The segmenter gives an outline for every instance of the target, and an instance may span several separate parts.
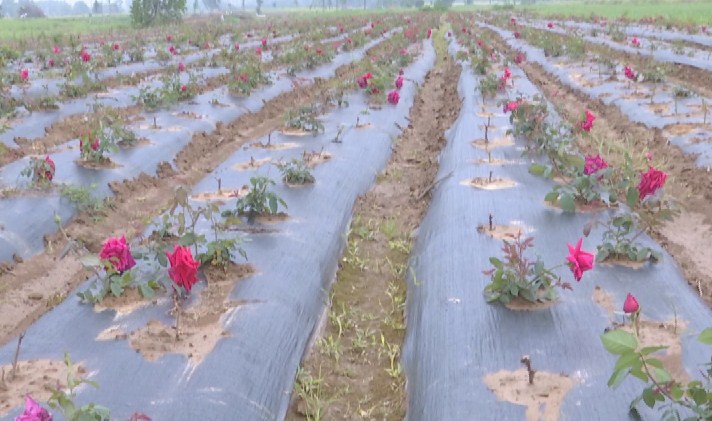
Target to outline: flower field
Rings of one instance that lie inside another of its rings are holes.
[[[681,27],[653,19],[634,21],[599,17],[558,19],[516,12],[412,11],[405,13],[274,14],[264,19],[194,17],[181,24],[91,36],[39,37],[7,42],[0,55],[0,420],[331,420],[344,419],[473,420],[525,420],[710,419],[712,415],[712,255],[707,244],[712,235],[712,163],[709,73],[712,36],[704,25]]]

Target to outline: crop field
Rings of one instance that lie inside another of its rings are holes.
[[[476,9],[277,13],[261,18],[239,15],[189,17],[181,23],[135,30],[126,17],[13,21],[0,28],[0,348],[0,420],[545,420],[712,420],[712,102],[712,37],[704,13],[666,13],[662,2],[644,12],[571,10],[549,5],[503,10]]]

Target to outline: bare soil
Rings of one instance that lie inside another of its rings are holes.
[[[379,176],[379,182],[356,202],[348,247],[338,272],[324,329],[316,339],[316,345],[305,357],[301,373],[298,377],[288,420],[300,420],[318,415],[323,419],[363,419],[402,420],[405,414],[404,379],[399,365],[400,349],[405,329],[403,315],[406,265],[412,241],[411,232],[417,228],[428,206],[427,193],[436,176],[439,151],[445,143],[444,133],[453,123],[459,114],[460,100],[456,92],[460,69],[447,55],[443,44],[439,46],[436,68],[429,72],[415,99],[408,126],[393,146],[394,152],[385,170]]]

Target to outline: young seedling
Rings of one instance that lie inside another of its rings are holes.
[[[19,335],[17,344],[13,360],[11,376],[11,380],[14,380],[16,375],[17,369],[17,364],[19,356],[21,344],[23,339],[25,335],[25,331]]]
[[[532,369],[531,358],[527,355],[526,355],[521,358],[520,362],[525,365],[526,368],[528,373],[528,381],[530,385],[533,385],[535,376],[536,370]]]
[[[706,124],[707,116],[708,109],[706,101],[703,99],[702,100],[703,121],[703,124]]]
[[[488,219],[489,225],[489,229],[490,231],[494,231],[493,216],[490,212]]]

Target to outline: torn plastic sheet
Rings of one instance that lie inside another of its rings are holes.
[[[155,174],[159,163],[163,161],[171,162],[179,151],[187,144],[196,132],[212,132],[218,123],[232,121],[246,113],[259,111],[266,102],[293,89],[292,78],[280,77],[274,83],[243,98],[234,98],[225,87],[203,93],[190,102],[180,104],[180,113],[173,109],[142,114],[147,125],[136,130],[137,138],[146,137],[151,144],[121,150],[109,157],[119,166],[109,169],[87,169],[73,162],[79,158],[78,139],[58,146],[50,153],[56,165],[54,184],[68,183],[86,187],[95,186],[96,190],[91,193],[103,198],[112,194],[108,186],[109,182],[135,178],[141,173]],[[73,206],[67,200],[58,198],[59,192],[55,191],[45,196],[57,206],[34,206],[36,199],[22,195],[8,202],[6,198],[0,199],[0,226],[5,227],[0,232],[0,244],[5,243],[11,246],[0,248],[0,262],[11,261],[14,254],[26,259],[44,249],[43,236],[58,231],[53,214],[58,213],[62,223],[66,223],[74,213]],[[339,54],[329,63],[314,69],[298,73],[295,79],[308,83],[315,79],[332,77],[340,66],[360,60],[367,50],[389,37],[381,37],[368,43],[360,49]],[[15,187],[20,180],[20,173],[28,164],[30,157],[25,157],[0,168],[0,187]],[[151,129],[155,117],[159,130]],[[16,213],[23,210],[23,218],[16,218]],[[212,105],[215,99],[226,106]],[[192,114],[197,115],[198,119],[188,117]],[[20,240],[15,243],[9,239]]]
[[[249,177],[259,174],[278,180],[280,175],[270,164],[256,170],[236,171],[233,165],[268,156],[275,160],[300,157],[303,151],[324,151],[332,155],[331,159],[313,169],[316,184],[290,189],[279,181],[273,190],[288,202],[289,220],[271,226],[273,233],[252,235],[243,246],[257,274],[238,282],[229,299],[245,303],[226,319],[225,328],[229,333],[198,366],[189,366],[184,355],[167,355],[152,363],[146,361],[124,341],[95,341],[99,333],[114,325],[129,332],[143,326],[150,320],[159,320],[169,325],[174,322],[166,316],[171,305],[168,298],[120,317],[111,311],[96,313],[87,305],[80,305],[74,295],[46,314],[30,327],[23,341],[21,358],[61,358],[64,351],[68,351],[74,361],[81,361],[101,389],[84,388],[79,392],[78,403],[96,402],[111,408],[113,419],[126,419],[133,411],[141,411],[156,420],[282,420],[287,410],[296,372],[310,337],[323,311],[342,250],[353,205],[358,195],[367,191],[386,164],[391,152],[392,139],[400,133],[396,124],[405,127],[417,88],[434,63],[435,53],[430,43],[424,43],[424,52],[416,62],[407,68],[399,104],[366,113],[365,95],[358,93],[348,96],[349,107],[335,110],[323,117],[326,132],[317,136],[287,136],[272,134],[271,143],[294,142],[298,148],[272,151],[248,147],[237,151],[194,188],[193,194],[217,190],[216,178],[221,178],[223,189],[235,189],[249,183]],[[0,349],[0,362],[11,361],[16,344],[10,343]],[[372,126],[365,128],[353,127],[357,119]],[[340,143],[331,142],[345,124]],[[234,208],[235,200],[225,202],[223,209]],[[145,270],[143,261],[139,261],[138,270]],[[240,232],[228,232],[228,236],[239,236]],[[2,419],[11,419],[19,409]],[[253,143],[266,143],[267,137]],[[193,289],[200,292],[202,283]]]
[[[633,93],[630,84],[621,77],[611,80],[607,75],[602,79],[596,70],[598,65],[592,61],[570,60],[563,57],[556,58],[546,57],[543,50],[532,46],[522,40],[514,39],[512,32],[493,26],[481,25],[497,32],[511,48],[525,52],[528,61],[536,63],[566,86],[608,105],[614,105],[633,122],[642,124],[650,128],[663,129],[667,138],[685,153],[695,156],[695,164],[702,168],[712,168],[712,134],[704,128],[705,117],[700,110],[706,105],[712,104],[712,99],[697,95],[687,98],[676,99],[669,84],[639,84]],[[687,131],[679,132],[664,130],[679,124],[700,125]],[[642,97],[644,93],[653,94],[652,99]],[[668,112],[656,112],[656,107],[661,107]],[[617,73],[622,74],[622,66],[618,66]],[[712,119],[712,115],[707,117],[707,125]],[[593,82],[591,87],[585,82]]]
[[[459,118],[446,134],[448,142],[441,154],[438,179],[442,179],[433,192],[431,205],[419,229],[409,268],[406,309],[407,332],[403,349],[403,360],[407,381],[407,420],[466,420],[477,419],[524,420],[526,407],[498,400],[482,380],[488,373],[521,368],[520,357],[530,355],[535,370],[568,374],[575,384],[562,400],[560,419],[581,420],[627,420],[629,403],[643,391],[638,379],[628,379],[615,391],[606,387],[616,359],[602,347],[600,336],[611,323],[609,314],[592,300],[594,287],[598,285],[611,294],[620,309],[628,291],[637,297],[643,309],[643,317],[662,321],[685,320],[688,326],[682,335],[682,362],[691,376],[696,377],[699,365],[709,361],[709,349],[696,342],[696,335],[712,321],[712,313],[688,286],[669,255],[665,254],[660,263],[637,270],[599,265],[585,274],[581,282],[574,282],[567,268],[560,269],[564,280],[573,282],[574,291],[561,291],[559,301],[548,309],[525,312],[511,311],[499,305],[487,305],[482,291],[490,279],[481,273],[491,268],[488,257],[501,255],[501,241],[477,233],[477,224],[486,224],[491,213],[496,224],[522,224],[526,235],[533,235],[535,250],[549,266],[563,262],[567,253],[567,243],[576,243],[590,214],[566,214],[545,204],[543,198],[553,184],[528,173],[530,160],[521,156],[523,142],[492,150],[492,157],[516,161],[513,165],[475,165],[473,161],[488,159],[487,152],[473,147],[470,142],[483,137],[486,118],[480,117],[482,100],[477,92],[478,82],[466,64],[457,87],[464,103]],[[490,170],[495,177],[506,177],[518,183],[514,188],[488,191],[461,185],[461,181],[474,177],[487,177]],[[508,118],[494,100],[488,100],[486,110],[494,114],[491,121],[497,135],[502,135],[509,126]],[[515,90],[530,97],[538,92],[519,69],[510,67],[515,78]],[[584,242],[583,250],[594,250],[603,233],[596,229]],[[639,407],[644,419],[658,419],[659,415]],[[643,242],[659,249],[648,237]]]

